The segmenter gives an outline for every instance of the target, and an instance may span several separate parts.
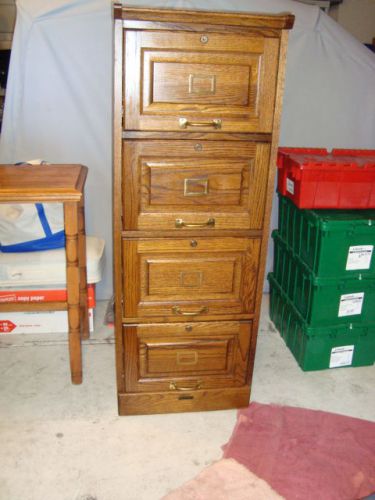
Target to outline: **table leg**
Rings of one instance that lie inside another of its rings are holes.
[[[69,331],[69,348],[71,375],[72,384],[78,384],[82,383],[82,357],[80,327],[80,278],[78,242],[78,203],[72,202],[66,202],[64,205],[64,221],[65,225],[66,251],[67,304]]]
[[[83,339],[88,339],[90,335],[89,326],[87,295],[87,289],[86,246],[85,219],[84,197],[84,193],[82,193],[82,197],[79,204],[78,219],[78,253],[80,276],[80,324],[81,334]]]

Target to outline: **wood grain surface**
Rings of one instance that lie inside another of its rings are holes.
[[[196,124],[186,128],[190,130],[214,130],[213,120],[217,119],[221,120],[221,126],[216,132],[271,132],[275,94],[275,88],[279,39],[250,36],[212,33],[205,35],[198,33],[185,33],[134,31],[127,31],[125,35],[125,67],[133,68],[131,72],[125,72],[124,91],[124,128],[131,130],[150,130],[181,131],[180,119],[184,118]]]
[[[116,354],[119,414],[123,415],[233,408],[247,406],[249,399],[262,294],[281,107],[287,36],[285,30],[292,27],[294,18],[289,14],[275,15],[126,8],[116,5],[115,10],[115,90],[114,233],[116,309]]]
[[[209,238],[192,240],[187,239],[131,240],[123,240],[124,270],[124,317],[138,317],[141,322],[143,316],[181,316],[181,320],[188,320],[191,314],[197,313],[196,317],[201,320],[205,315],[238,314],[253,313],[256,287],[260,243],[260,239],[238,238]],[[177,305],[180,312],[174,312]]]
[[[210,229],[212,233],[222,230],[232,230],[261,229],[263,225],[263,216],[269,160],[269,147],[268,143],[238,142],[229,141],[222,143],[215,141],[123,141],[123,192],[124,230],[174,230],[178,233],[182,230],[176,227],[176,219],[191,225],[190,230],[195,229],[194,224],[203,224],[209,219],[214,219],[215,223]]]
[[[83,187],[87,176],[88,168],[82,165],[67,165],[63,164],[59,165],[54,164],[52,165],[0,165],[0,202],[19,202],[21,198],[23,202],[31,202],[56,201],[60,202],[69,201],[77,201],[81,200]]]
[[[197,323],[158,324],[131,326],[124,327],[125,362],[126,370],[126,390],[131,392],[172,391],[184,392],[186,388],[194,390],[208,388],[243,386],[246,382],[248,355],[251,336],[251,324],[236,322],[203,322]]]

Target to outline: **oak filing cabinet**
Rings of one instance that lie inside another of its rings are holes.
[[[263,284],[282,96],[287,34],[293,24],[294,16],[144,9],[115,6],[114,145],[114,251],[116,352],[119,411],[120,415],[220,409],[246,406],[249,401]]]

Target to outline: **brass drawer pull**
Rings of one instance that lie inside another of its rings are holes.
[[[188,127],[212,127],[216,129],[221,129],[222,124],[222,120],[220,119],[214,119],[210,121],[203,122],[198,122],[190,121],[185,118],[179,118],[179,126],[181,129],[185,129]]]
[[[195,316],[203,313],[207,313],[209,309],[208,308],[207,306],[203,306],[199,311],[193,312],[182,312],[179,306],[173,306],[172,309],[173,314],[177,314],[185,316]]]
[[[191,391],[196,390],[201,388],[202,381],[198,381],[197,382],[194,386],[190,387],[178,386],[177,383],[172,381],[173,382],[170,382],[169,388],[170,390],[183,391]]]
[[[215,225],[215,219],[213,218],[209,218],[206,222],[200,223],[188,223],[184,221],[181,219],[176,219],[175,223],[175,227],[178,228],[184,228],[182,227],[189,228],[197,228],[210,227],[214,227]]]

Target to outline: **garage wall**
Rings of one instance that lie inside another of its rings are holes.
[[[371,44],[373,39],[375,38],[375,0],[344,0],[344,2],[330,9],[329,15],[343,27],[360,41],[363,43]]]

